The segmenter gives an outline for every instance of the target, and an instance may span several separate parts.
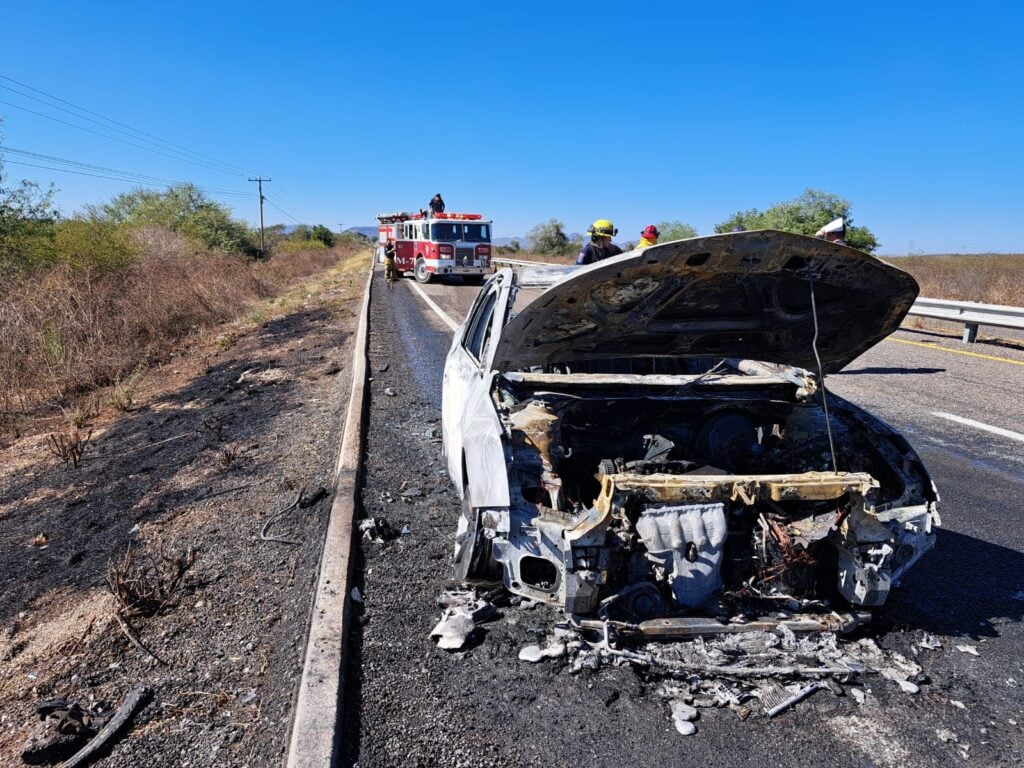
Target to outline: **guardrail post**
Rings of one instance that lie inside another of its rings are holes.
[[[962,342],[966,344],[975,342],[977,337],[979,325],[978,323],[965,323],[963,331]]]

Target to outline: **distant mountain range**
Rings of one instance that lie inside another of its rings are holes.
[[[373,240],[377,239],[378,233],[378,226],[357,226],[355,227],[350,227],[344,230],[344,231],[358,234]]]

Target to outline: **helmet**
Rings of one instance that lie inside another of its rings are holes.
[[[641,233],[641,237],[648,239],[656,239],[660,236],[660,232],[655,225],[647,225]]]
[[[837,236],[841,238],[845,236],[845,218],[839,217],[821,227],[815,234],[816,238],[826,238],[828,235]]]
[[[612,237],[617,234],[617,230],[614,225],[610,220],[602,219],[598,219],[588,228],[588,232],[592,237]]]

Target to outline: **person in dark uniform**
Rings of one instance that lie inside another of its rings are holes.
[[[598,219],[588,229],[591,239],[579,253],[576,260],[576,264],[590,264],[622,253],[622,249],[612,242],[611,238],[618,233],[611,220]]]
[[[384,256],[385,278],[389,284],[394,280],[396,274],[395,265],[395,261],[396,247],[394,241],[388,237],[384,250]]]
[[[439,192],[430,200],[428,207],[431,217],[439,213],[443,213],[445,210],[445,204]]]

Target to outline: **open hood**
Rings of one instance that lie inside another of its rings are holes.
[[[815,331],[811,297],[812,283],[819,327],[817,346],[825,373],[837,371],[896,329],[919,293],[916,281],[908,274],[856,249],[801,235],[767,230],[680,240],[633,251],[575,270],[522,309],[504,328],[494,356],[494,369],[505,371],[557,363],[627,357],[686,357],[743,358],[817,369],[812,343]]]

